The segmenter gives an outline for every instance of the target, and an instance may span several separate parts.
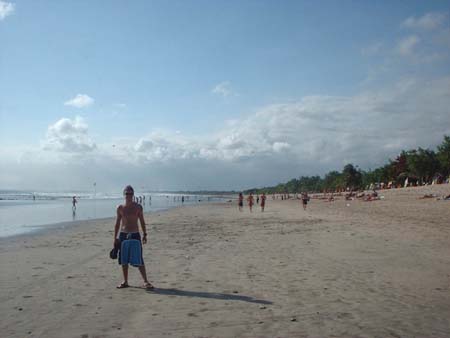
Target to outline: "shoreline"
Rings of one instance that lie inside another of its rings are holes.
[[[27,239],[17,239],[2,244],[2,266],[0,298],[1,332],[11,338],[28,336],[53,338],[62,337],[237,337],[383,337],[394,336],[447,337],[450,330],[450,249],[448,245],[450,238],[450,202],[418,198],[429,191],[425,189],[412,192],[385,191],[383,200],[371,202],[337,200],[332,203],[314,200],[304,212],[298,200],[267,200],[265,213],[256,208],[251,214],[246,206],[243,212],[238,211],[237,204],[225,202],[184,206],[145,216],[150,240],[144,247],[144,256],[150,281],[157,287],[150,293],[138,287],[143,283],[136,268],[130,269],[130,288],[121,291],[114,288],[122,280],[118,263],[107,256],[111,248],[113,225],[110,219],[85,222],[83,226],[57,231]]]
[[[0,237],[0,245],[14,241],[26,240],[43,236],[45,236],[53,232],[63,232],[82,227],[86,228],[92,223],[94,224],[100,222],[110,222],[113,229],[116,217],[104,217],[100,218],[94,218],[83,220],[78,220],[65,222],[61,222],[31,226],[39,229],[24,233],[23,233]],[[144,218],[146,221],[156,213],[160,213],[171,212],[169,210],[186,207],[193,207],[200,206],[197,204],[187,204],[183,205],[177,205],[152,211],[144,211]],[[216,202],[208,202],[208,204],[221,204],[230,203],[227,201],[219,202],[215,201]]]
[[[79,223],[89,222],[104,221],[111,219],[115,222],[115,217],[100,217],[96,218],[91,218],[69,221],[58,222],[52,223],[47,223],[32,225],[26,225],[19,227],[21,228],[30,229],[35,228],[28,231],[10,235],[0,236],[0,244],[5,240],[12,240],[17,237],[19,238],[24,237],[32,236],[36,236],[42,233],[44,235],[49,232],[62,229],[79,226]],[[183,205],[182,204],[158,208],[154,210],[144,211],[144,215],[151,215],[157,212],[167,211],[176,208],[186,206],[193,206],[198,205],[193,203],[187,203]],[[215,201],[213,202],[201,202],[210,204],[213,203],[226,203],[226,201],[221,202]]]

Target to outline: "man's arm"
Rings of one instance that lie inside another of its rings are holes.
[[[143,243],[145,244],[147,241],[147,235],[146,226],[143,214],[143,210],[142,206],[139,205],[139,213],[138,215],[142,230],[143,234]]]
[[[114,244],[116,240],[119,230],[122,217],[121,210],[121,206],[118,206],[117,209],[117,214],[115,226],[114,231]]]

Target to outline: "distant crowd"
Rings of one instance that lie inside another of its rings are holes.
[[[261,212],[264,212],[266,205],[266,201],[267,197],[264,192],[261,194],[256,194],[256,198],[251,192],[245,199],[249,208],[249,211],[252,212],[253,210],[253,206],[255,203],[255,198],[256,200],[256,205],[259,205],[261,209]],[[307,205],[310,200],[310,198],[306,192],[302,192],[304,193],[291,195],[287,193],[285,194],[272,194],[272,200],[278,199],[285,200],[291,199],[291,197],[296,199],[300,199],[302,202],[303,209],[306,210]],[[243,193],[239,193],[238,200],[238,207],[239,211],[243,212],[244,202],[244,197]]]

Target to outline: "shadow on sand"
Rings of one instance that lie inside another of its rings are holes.
[[[232,294],[216,293],[193,291],[181,290],[172,288],[168,289],[160,288],[155,288],[147,291],[148,293],[164,295],[168,295],[190,297],[195,297],[213,299],[226,300],[241,301],[253,303],[269,305],[274,303],[270,301],[255,299],[251,297],[247,296]]]

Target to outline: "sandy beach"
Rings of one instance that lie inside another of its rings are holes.
[[[1,274],[0,303],[1,337],[77,337],[81,338],[112,337],[450,337],[450,201],[418,198],[429,193],[439,195],[450,194],[450,185],[380,191],[383,200],[373,202],[345,201],[342,197],[334,202],[312,200],[305,212],[297,200],[284,201],[268,199],[265,213],[256,208],[251,214],[246,207],[240,214],[236,202],[183,207],[147,215],[149,242],[143,249],[149,277],[157,288],[151,292],[140,288],[141,280],[137,269],[130,269],[130,288],[119,290],[114,287],[121,282],[120,266],[108,256],[112,243],[113,219],[79,222],[74,226],[58,228],[38,234],[0,240]]]

